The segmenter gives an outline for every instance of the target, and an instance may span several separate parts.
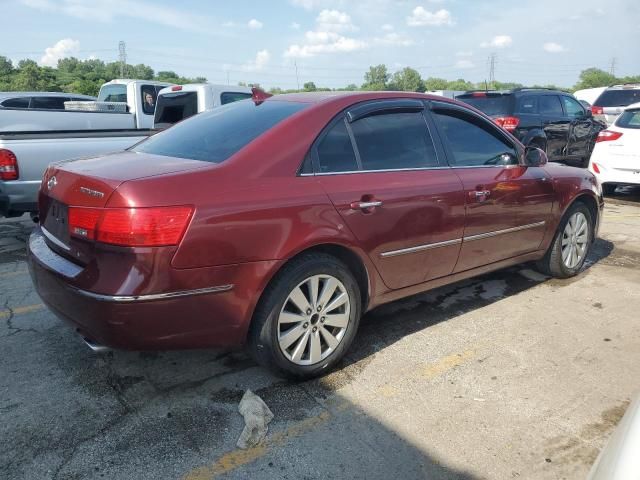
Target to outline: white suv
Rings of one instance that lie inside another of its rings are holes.
[[[625,84],[612,86],[605,89],[592,104],[591,110],[594,117],[606,123],[607,126],[611,125],[618,115],[622,113],[626,106],[640,102],[640,84]]]

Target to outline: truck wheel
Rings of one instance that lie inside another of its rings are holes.
[[[591,212],[583,203],[577,202],[570,207],[559,224],[555,237],[544,257],[537,264],[538,269],[545,274],[558,278],[566,278],[574,276],[582,269],[592,243],[593,223]]]
[[[250,352],[257,362],[277,373],[299,378],[310,378],[329,371],[345,354],[352,342],[358,328],[361,312],[361,296],[358,284],[346,265],[330,254],[306,254],[293,260],[282,269],[267,287],[255,312],[248,338]]]

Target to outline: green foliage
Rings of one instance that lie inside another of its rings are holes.
[[[421,77],[418,71],[409,67],[407,67],[402,70],[395,73],[392,77],[392,79],[388,89],[401,91],[420,92],[425,92],[425,86]]]
[[[303,86],[303,90],[306,92],[311,92],[316,91],[318,90],[314,82],[305,82]]]
[[[376,91],[379,90],[387,90],[387,85],[391,77],[387,70],[387,65],[381,64],[379,65],[370,67],[368,72],[366,72],[364,77],[365,81],[361,88],[364,90]]]
[[[590,68],[582,71],[579,77],[579,82],[575,85],[575,90],[607,86],[617,83],[617,78],[609,73],[597,68]]]

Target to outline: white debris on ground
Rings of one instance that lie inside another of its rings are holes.
[[[245,426],[237,442],[237,446],[242,449],[250,448],[259,444],[266,436],[268,429],[268,425],[274,416],[270,409],[258,395],[254,394],[251,390],[247,390],[240,401],[238,409],[245,421]]]
[[[521,269],[518,273],[522,276],[532,281],[539,282],[545,281],[546,280],[550,278],[543,274],[530,269]]]

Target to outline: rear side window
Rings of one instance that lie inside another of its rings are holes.
[[[2,101],[2,106],[8,108],[14,108],[25,109],[29,108],[30,97],[20,97],[18,98],[13,98]]]
[[[30,107],[32,109],[46,109],[65,110],[64,102],[70,99],[63,97],[32,97]]]
[[[538,97],[531,95],[526,95],[518,99],[517,105],[516,112],[522,114],[538,114]]]
[[[317,150],[320,173],[325,173],[355,171],[359,169],[351,140],[346,125],[344,118],[340,120],[327,133],[325,137],[318,144]]]
[[[165,131],[151,137],[133,147],[132,151],[180,158],[184,158],[219,163],[227,159],[262,134],[286,118],[306,108],[308,104],[273,100],[257,104],[253,102],[235,102],[194,116]]]
[[[634,103],[640,102],[640,89],[628,89],[624,90],[607,90],[602,93],[594,103],[595,106],[610,107],[627,106]]]
[[[157,105],[155,113],[154,123],[156,127],[167,127],[176,123],[197,113],[197,92],[183,92],[179,93],[164,94],[158,97]]]
[[[539,114],[545,115],[564,116],[564,114],[560,100],[557,95],[544,95],[539,97]]]
[[[624,111],[616,120],[615,125],[622,128],[640,129],[640,110]]]
[[[512,103],[512,95],[490,94],[479,93],[474,95],[462,95],[455,98],[476,108],[489,116],[502,115],[508,115],[511,113]]]
[[[364,171],[432,167],[438,164],[434,146],[422,113],[418,112],[406,112],[402,113],[391,113],[369,116],[354,122],[351,126]]]
[[[221,95],[221,104],[223,105],[237,101],[252,98],[252,93],[230,92],[222,92]]]
[[[444,111],[436,111],[434,117],[443,133],[453,157],[450,161],[452,166],[463,167],[474,167],[517,164],[517,152],[513,145],[506,142],[495,128],[460,112],[446,110]]]

